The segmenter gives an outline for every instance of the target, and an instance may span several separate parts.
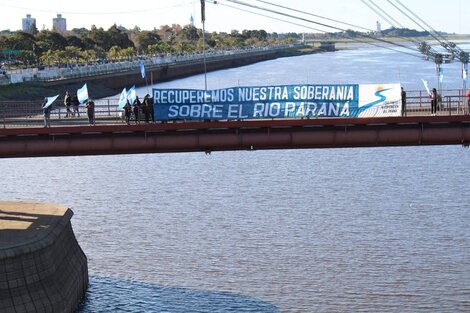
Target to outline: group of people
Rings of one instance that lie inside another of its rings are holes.
[[[77,112],[77,116],[80,117],[79,107],[80,103],[78,99],[77,95],[71,96],[67,90],[64,99],[64,105],[66,108],[66,113],[65,117],[74,116]],[[88,99],[85,104],[86,111],[88,119],[89,126],[95,125],[95,105],[92,99]],[[51,103],[48,103],[48,98],[46,97],[43,102],[42,106],[44,121],[44,127],[50,127],[51,125],[50,121],[50,117],[52,109]]]
[[[131,116],[134,115],[135,124],[140,124],[140,111],[144,115],[145,123],[149,123],[151,119],[155,123],[154,111],[153,98],[147,93],[141,103],[137,95],[132,105],[129,100],[129,98],[124,106],[123,110],[125,121],[129,126],[130,124]]]
[[[67,90],[64,98],[64,105],[66,108],[66,118],[70,116],[75,116],[75,113],[77,113],[77,116],[80,117],[79,106],[80,103],[76,94],[72,96]]]

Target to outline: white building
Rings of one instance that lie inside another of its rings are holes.
[[[27,17],[22,19],[22,31],[25,32],[31,32],[33,26],[36,27],[36,19],[31,17],[30,13],[25,16]]]
[[[376,33],[379,35],[381,35],[381,25],[379,21],[376,21]]]
[[[53,18],[53,23],[52,30],[59,33],[64,33],[66,30],[66,19],[62,17],[62,15],[58,13],[56,18]]]

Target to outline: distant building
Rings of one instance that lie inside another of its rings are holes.
[[[376,32],[377,36],[381,36],[381,25],[379,21],[376,21]]]
[[[62,17],[62,15],[58,13],[56,18],[53,18],[53,23],[52,30],[59,33],[64,33],[66,30],[66,19]]]
[[[31,17],[30,13],[25,16],[27,17],[22,19],[22,31],[25,32],[32,33],[34,28],[35,30],[36,28],[36,19]]]
[[[190,24],[193,28],[194,26],[194,18],[192,14],[190,17]]]

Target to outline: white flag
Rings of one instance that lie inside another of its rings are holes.
[[[52,103],[60,96],[58,95],[51,97],[45,97],[47,98],[47,102],[44,104],[42,108],[44,109],[52,105]]]
[[[142,59],[140,62],[140,69],[142,78],[145,78],[146,75],[144,62]]]
[[[127,93],[127,97],[129,100],[131,104],[133,104],[136,98],[136,95],[135,86],[132,86]]]
[[[431,94],[428,84],[428,82],[426,80],[422,79],[421,79],[423,83],[426,90],[427,90],[428,94]]]
[[[127,102],[127,93],[126,88],[124,88],[121,93],[118,104],[118,109],[122,109],[125,105]]]
[[[85,83],[82,88],[78,89],[77,92],[77,97],[80,103],[81,104],[88,100],[89,98],[88,96],[87,83]]]

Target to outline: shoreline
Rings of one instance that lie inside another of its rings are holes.
[[[82,87],[84,83],[88,83],[88,91],[91,98],[95,99],[113,96],[120,93],[122,89],[134,85],[137,87],[144,86],[148,83],[168,81],[185,77],[189,77],[198,74],[204,73],[204,63],[201,59],[178,62],[174,62],[169,64],[159,64],[146,67],[146,75],[151,78],[151,82],[142,79],[139,67],[131,70],[94,75],[90,76],[47,81],[27,82],[1,86],[0,91],[0,105],[2,102],[21,101],[28,101],[41,102],[44,97],[54,94],[63,94],[68,90],[74,91]],[[316,47],[308,46],[296,46],[296,47],[274,50],[269,50],[244,54],[237,54],[214,58],[206,60],[206,64],[207,72],[230,68],[234,68],[274,59],[286,57],[298,56],[324,52],[326,51]]]

